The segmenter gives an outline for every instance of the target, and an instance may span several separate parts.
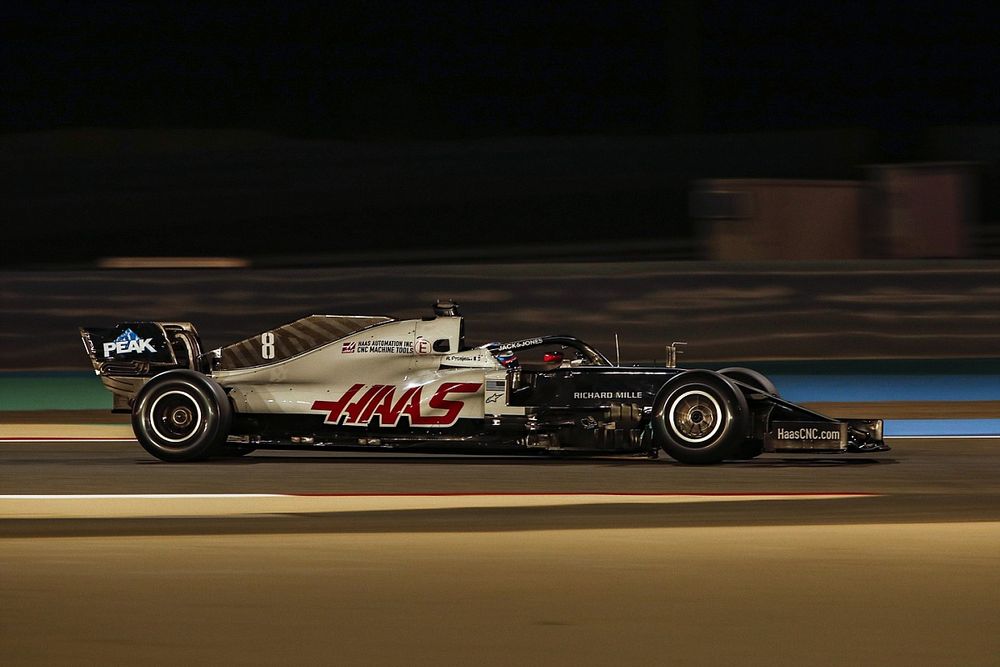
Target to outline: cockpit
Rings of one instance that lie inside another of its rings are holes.
[[[509,370],[523,369],[527,370],[544,371],[582,366],[612,366],[611,362],[601,353],[585,342],[572,336],[554,335],[503,343],[492,343],[482,346],[492,352],[499,363]]]

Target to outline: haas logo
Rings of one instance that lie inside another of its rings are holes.
[[[428,415],[421,414],[422,390],[420,386],[407,388],[397,397],[397,387],[389,385],[371,385],[363,392],[364,384],[355,384],[336,401],[314,401],[311,410],[328,412],[325,424],[368,425],[378,414],[380,426],[396,426],[405,414],[411,426],[428,427],[445,427],[454,425],[465,404],[463,400],[449,400],[449,394],[475,394],[481,389],[483,383],[445,382],[439,386],[428,402],[429,408],[445,413]]]

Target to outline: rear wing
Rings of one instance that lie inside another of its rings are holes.
[[[128,410],[131,401],[148,378],[167,370],[183,367],[205,372],[208,360],[202,357],[200,339],[194,326],[189,323],[174,323],[141,321],[120,323],[110,328],[84,327],[79,330],[86,351],[95,371],[105,385],[114,395],[114,411]]]

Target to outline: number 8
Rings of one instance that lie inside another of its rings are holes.
[[[262,358],[266,360],[273,359],[275,356],[275,341],[273,332],[268,332],[261,335],[261,344],[262,342],[261,352]]]

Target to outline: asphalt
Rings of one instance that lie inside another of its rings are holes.
[[[574,530],[507,532],[236,535],[0,540],[0,657],[5,665],[42,664],[104,665],[113,664],[563,665],[995,665],[1000,649],[997,554],[1000,549],[1000,523],[953,524]]]
[[[892,451],[879,454],[799,457],[766,454],[754,460],[707,467],[682,466],[668,458],[550,458],[538,456],[451,456],[387,453],[338,453],[299,451],[259,451],[243,458],[214,460],[195,464],[169,464],[150,457],[135,442],[0,442],[0,495],[133,494],[270,494],[307,496],[328,495],[495,495],[554,494],[561,497],[577,494],[742,495],[746,502],[719,504],[694,502],[665,505],[658,502],[546,504],[531,507],[455,505],[445,508],[380,507],[378,511],[323,511],[305,504],[296,512],[270,513],[263,508],[256,516],[175,516],[161,512],[149,517],[0,519],[0,536],[257,533],[462,531],[470,529],[504,531],[580,528],[831,524],[1000,520],[1000,439],[892,439]],[[795,499],[794,494],[871,494],[853,499]],[[793,494],[782,503],[750,499],[750,495]]]
[[[681,466],[669,460],[268,452],[197,464],[166,464],[150,458],[133,442],[0,442],[0,662],[7,664],[217,663],[480,664],[787,664],[996,665],[1000,644],[1000,439],[898,439],[890,452],[869,456],[807,457],[765,455],[755,460],[707,467]],[[12,510],[51,500],[91,509],[97,516],[18,518]],[[239,504],[239,512],[195,512],[170,502],[212,507],[191,494],[245,494],[224,501]],[[93,494],[123,511],[101,513]]]

